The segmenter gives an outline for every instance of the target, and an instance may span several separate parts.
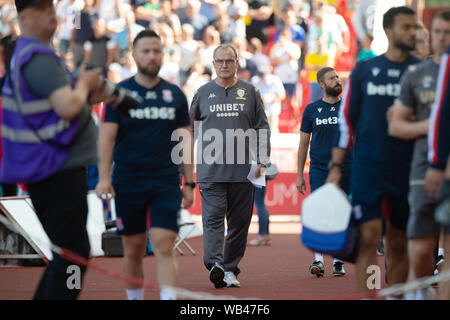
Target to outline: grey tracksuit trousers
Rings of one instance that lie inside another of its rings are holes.
[[[240,272],[238,265],[245,252],[247,241],[248,232],[252,216],[254,197],[254,186],[249,182],[218,182],[216,183],[198,183],[202,201],[203,238],[204,250],[204,264],[209,271],[216,262],[224,267],[225,271],[232,271],[237,276]],[[227,235],[224,240],[224,221],[226,217],[227,223]]]

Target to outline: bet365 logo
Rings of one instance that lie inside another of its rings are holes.
[[[329,118],[322,119],[316,118],[316,124],[317,126],[322,125],[333,124],[337,124],[338,122],[338,117],[327,117]]]

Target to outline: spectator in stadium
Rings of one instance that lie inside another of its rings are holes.
[[[298,77],[298,61],[301,55],[301,50],[298,44],[292,41],[292,34],[289,28],[285,28],[281,31],[279,39],[271,49],[270,54],[271,61],[274,66],[274,74],[278,76],[282,81],[286,91],[286,96],[292,106],[296,106],[295,90]]]
[[[371,35],[367,35],[367,36],[363,38],[362,45],[361,44],[362,47],[358,55],[358,59],[359,61],[369,59],[376,57],[376,55],[371,48],[371,43],[372,45],[373,38]]]
[[[282,18],[283,26],[277,29],[273,39],[276,43],[279,40],[280,34],[284,27],[290,29],[292,41],[297,44],[301,49],[305,40],[306,36],[305,30],[297,23],[297,16],[295,11],[292,6],[287,6],[282,12]]]
[[[258,163],[255,176],[259,178],[262,168],[268,165],[270,150],[270,131],[262,100],[259,93],[254,86],[237,78],[238,54],[235,48],[229,44],[219,45],[213,54],[217,78],[199,88],[193,99],[190,110],[191,118],[194,122],[194,137],[201,146],[198,150],[197,165],[197,179],[201,196],[202,206],[204,265],[210,273],[209,278],[216,288],[227,287],[239,287],[240,283],[236,277],[240,272],[238,265],[245,253],[254,200],[254,185],[247,179],[252,160]],[[204,141],[207,132],[213,130],[222,137],[214,154],[207,154],[211,146]],[[230,133],[230,129],[236,132],[243,132],[254,137],[240,142],[236,134]],[[232,112],[223,112],[223,106],[234,106]],[[224,242],[224,222],[226,216],[227,222],[227,234]],[[236,149],[240,152],[234,152],[236,141],[245,145]]]
[[[72,34],[72,30],[76,25],[77,21],[76,20],[79,16],[79,14],[84,4],[82,0],[74,1],[76,0],[63,0],[58,3],[56,8],[57,18],[58,16],[59,29],[56,36],[59,42],[59,53],[62,59],[66,61],[66,55],[69,50],[69,45]]]
[[[212,74],[210,69],[206,68],[201,60],[202,59],[197,59],[191,67],[186,81],[183,87],[183,90],[187,97],[190,106],[193,97],[196,91],[202,86],[211,81]]]
[[[247,50],[247,42],[242,40],[243,39],[234,38],[232,42],[233,45],[236,49],[238,53],[239,59],[238,72],[237,74],[239,78],[245,81],[250,82],[251,78],[257,73],[257,66],[252,60],[252,53]]]
[[[226,0],[219,5],[225,7],[227,12],[230,17],[234,22],[235,26],[235,37],[241,39],[246,39],[246,29],[245,18],[248,12],[248,3],[244,0]]]
[[[271,66],[271,62],[269,57],[263,52],[263,46],[261,41],[257,38],[252,38],[248,43],[248,51],[252,54],[250,59],[252,63],[258,67],[267,67]]]
[[[186,6],[179,9],[180,24],[191,24],[194,28],[194,40],[203,40],[203,36],[205,29],[209,24],[208,20],[205,16],[200,13],[201,2],[198,0],[187,0]]]
[[[106,35],[106,23],[104,19],[100,18],[95,21],[94,26],[94,34],[84,44],[84,55],[85,53],[84,61],[88,62],[92,66],[100,68],[103,70],[103,74],[106,76],[109,65],[114,61],[114,55],[116,44],[113,40]]]
[[[73,58],[73,63],[75,68],[78,68],[84,59],[85,54],[84,45],[94,34],[93,26],[98,16],[96,9],[94,7],[94,0],[84,0],[84,5],[80,15],[79,26],[76,28],[72,29],[72,36],[70,46],[72,48]]]
[[[108,79],[114,83],[118,83],[133,76],[136,73],[137,69],[135,62],[132,56],[132,50],[124,53],[120,63],[115,62],[110,65],[108,72]]]
[[[310,167],[309,171],[310,185],[311,192],[313,192],[324,184],[329,171],[329,164],[335,136],[338,129],[338,116],[341,105],[341,100],[342,84],[338,74],[332,67],[324,67],[317,72],[317,81],[323,92],[323,98],[307,105],[303,114],[300,132],[300,139],[298,153],[297,190],[304,195],[306,191],[306,182],[304,176],[304,168],[309,147],[310,147]],[[340,182],[340,186],[348,196],[350,193],[350,178],[351,154],[349,151],[342,165],[343,177]],[[323,255],[320,253],[314,252],[314,260],[310,267],[310,273],[319,277],[323,277],[325,271]],[[334,257],[333,266],[333,276],[344,276],[346,273],[343,266],[344,262]]]
[[[323,1],[323,5],[321,10],[323,14],[323,28],[328,31],[332,33],[333,37],[333,42],[329,46],[330,56],[333,56],[336,60],[336,56],[340,55],[349,51],[350,45],[350,31],[345,20],[342,15],[338,14],[335,7]],[[335,0],[334,5],[338,4]]]
[[[157,0],[148,0],[138,5],[135,10],[136,18],[137,23],[141,25],[145,28],[149,28],[151,23],[157,18],[161,17],[162,14],[159,1]]]
[[[205,28],[203,35],[204,48],[200,51],[202,55],[202,60],[206,67],[213,71],[213,79],[215,76],[215,71],[213,67],[213,54],[215,50],[220,44],[220,34],[217,30],[213,25],[209,25],[209,26]]]
[[[383,17],[383,27],[389,42],[388,50],[384,54],[372,59],[358,62],[351,75],[344,93],[339,122],[339,129],[332,155],[331,167],[327,181],[338,184],[342,176],[341,169],[345,155],[352,144],[352,137],[355,136],[355,143],[351,178],[352,200],[359,229],[358,252],[356,260],[356,276],[358,289],[363,292],[367,291],[367,268],[371,265],[376,265],[376,250],[382,235],[383,218],[386,226],[386,241],[387,283],[391,285],[406,282],[408,274],[408,263],[406,229],[409,212],[408,198],[409,176],[413,147],[412,141],[406,141],[388,136],[387,110],[393,104],[400,78],[409,66],[417,63],[418,59],[410,54],[415,46],[416,15],[414,11],[407,6],[390,8]]]
[[[409,216],[407,234],[410,246],[409,258],[414,278],[420,278],[433,275],[435,265],[434,252],[441,229],[441,225],[434,220],[434,214],[436,207],[436,200],[426,195],[423,184],[427,168],[423,165],[427,163],[427,137],[430,111],[436,96],[436,86],[440,60],[446,49],[450,44],[450,11],[442,11],[433,18],[431,29],[431,42],[434,56],[419,64],[410,67],[408,71],[402,77],[400,94],[391,112],[392,118],[389,127],[390,135],[398,138],[415,140],[415,146],[410,177],[410,188],[409,195],[411,212]],[[435,297],[429,292],[430,288],[426,287],[417,290],[414,298],[418,300],[427,300]],[[444,226],[444,233],[448,236],[450,232],[450,226]]]
[[[220,34],[220,37],[221,43],[228,43],[232,42],[232,41],[235,36],[236,32],[236,28],[235,21],[229,17],[225,7],[222,5],[218,5],[217,7],[218,15],[216,20],[213,25],[216,27]],[[243,40],[245,39],[240,39]]]
[[[429,56],[430,52],[429,41],[429,33],[425,25],[420,21],[418,21],[418,23],[416,33],[416,45],[415,50],[411,53],[414,55],[418,58],[422,60],[426,60]]]
[[[6,37],[7,36],[18,36],[20,31],[17,21],[17,13],[14,7],[14,0],[5,0],[0,7],[0,36]]]
[[[319,100],[323,94],[317,82],[317,71],[324,67],[334,67],[334,61],[330,57],[328,50],[328,44],[333,41],[333,37],[331,33],[322,28],[323,22],[323,14],[317,11],[313,16],[307,36],[308,51],[305,58],[305,64],[304,64],[310,88],[310,100],[311,102]]]
[[[152,21],[151,26],[155,26],[155,24],[160,23],[164,23],[170,26],[173,31],[176,42],[180,41],[181,33],[181,25],[179,17],[174,13],[173,8],[172,0],[162,0],[160,4],[161,10],[161,14],[159,17],[155,17]]]
[[[367,43],[369,39],[366,39],[370,37],[372,38],[371,44],[373,40],[374,24],[376,5],[377,0],[359,0],[356,6],[355,11],[352,17],[352,23],[357,36],[359,50],[362,47],[363,43]]]
[[[132,41],[135,37],[140,31],[144,30],[144,27],[136,23],[135,13],[131,10],[127,12],[126,11],[124,19],[125,24],[123,29],[119,31],[115,34],[115,41],[119,48],[119,61],[123,57],[126,52],[132,51]]]
[[[268,27],[274,23],[271,20],[273,13],[273,9],[270,0],[252,0],[248,2],[248,18],[250,22],[246,26],[246,33],[247,41],[254,37],[258,38],[264,45],[268,44],[269,38],[269,32]]]
[[[180,52],[180,82],[183,87],[189,74],[189,70],[197,59],[197,54],[199,49],[199,45],[198,41],[195,41],[193,36],[194,34],[194,28],[189,24],[183,24],[181,28],[182,29],[181,36],[181,41],[179,42]]]
[[[259,91],[264,103],[265,111],[269,124],[270,129],[272,133],[279,133],[279,116],[281,112],[281,102],[285,99],[286,93],[282,82],[280,78],[273,74],[273,69],[271,65],[265,66],[259,65],[257,75],[251,78],[251,82]]]
[[[191,135],[191,128],[186,97],[178,87],[157,76],[162,63],[162,41],[153,30],[145,30],[138,34],[133,43],[133,54],[138,70],[136,75],[118,85],[136,92],[144,99],[142,103],[129,111],[129,117],[125,117],[117,113],[111,105],[107,105],[104,120],[100,127],[98,152],[99,156],[99,182],[96,188],[96,194],[101,198],[110,194],[114,197],[117,216],[116,224],[118,232],[122,235],[122,242],[124,251],[123,270],[128,276],[143,280],[143,259],[147,246],[147,229],[150,228],[151,245],[157,260],[157,271],[161,300],[176,300],[176,293],[173,289],[177,280],[177,267],[173,250],[173,245],[178,232],[177,216],[184,198],[184,208],[192,206],[194,185],[193,179],[193,159],[181,159],[181,163],[185,184],[181,191],[180,186],[179,165],[174,163],[171,153],[176,144],[170,137],[177,128]],[[143,287],[134,283],[126,282],[126,291],[128,300],[142,300],[144,296]],[[192,139],[184,139],[182,149],[191,155],[193,151]],[[115,166],[111,177],[112,160]]]

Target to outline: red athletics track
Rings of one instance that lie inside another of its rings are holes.
[[[337,278],[332,276],[332,261],[331,257],[325,257],[325,278],[317,278],[309,274],[309,267],[313,257],[312,253],[301,244],[299,239],[300,223],[286,222],[279,222],[270,224],[270,231],[272,235],[272,246],[260,247],[248,247],[240,266],[242,272],[238,278],[241,283],[241,288],[228,288],[214,289],[202,261],[202,237],[187,240],[197,253],[195,257],[181,244],[185,256],[176,253],[179,270],[179,286],[189,290],[221,295],[230,295],[241,298],[251,297],[272,300],[292,300],[355,299],[356,288],[354,272],[354,266],[350,264],[345,264],[346,276]],[[35,288],[44,269],[43,267],[8,267],[2,266],[0,270],[0,300],[19,299],[31,299]],[[126,298],[122,282],[89,269],[84,279],[83,288],[80,299],[85,300],[121,300]],[[101,257],[92,259],[91,262],[102,267],[121,272],[122,264],[122,258],[109,258]],[[154,256],[145,257],[144,264],[146,281],[156,284],[156,262]],[[145,295],[145,299],[159,299],[159,292],[155,289],[151,290],[147,289]],[[257,223],[252,223],[249,238],[254,237],[257,230]],[[383,257],[379,257],[379,265],[384,266]],[[381,276],[384,280],[384,269]],[[382,287],[386,286],[382,280]]]

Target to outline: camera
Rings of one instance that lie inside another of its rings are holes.
[[[115,84],[108,80],[109,79],[104,78],[104,83],[106,87],[106,98],[108,99],[112,97],[115,97],[111,103],[110,101],[110,105],[121,114],[128,117],[129,115],[128,111],[136,107],[144,101],[139,95],[135,94],[128,90],[124,88],[119,87]],[[86,70],[96,69],[95,67],[87,63],[86,64]]]

